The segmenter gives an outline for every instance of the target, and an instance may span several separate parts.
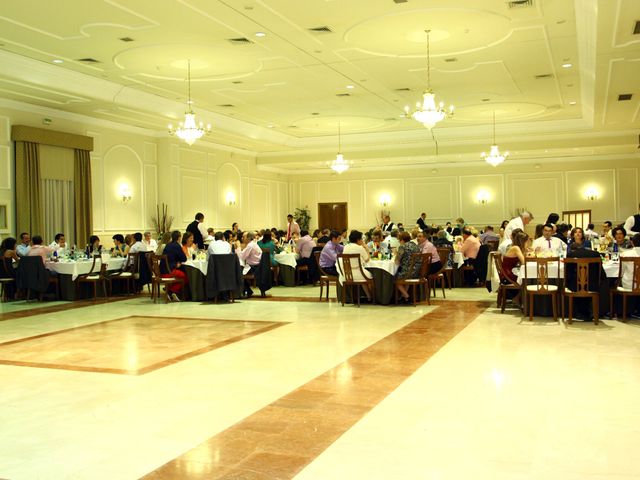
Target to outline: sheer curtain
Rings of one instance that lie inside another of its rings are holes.
[[[46,243],[53,243],[56,233],[64,233],[66,238],[67,245],[74,245],[75,240],[74,235],[75,204],[74,197],[74,186],[72,181],[52,179],[42,179],[42,194],[44,225],[44,229],[43,236]]]

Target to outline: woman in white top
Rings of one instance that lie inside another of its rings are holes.
[[[364,268],[364,265],[369,261],[370,256],[363,240],[363,234],[356,230],[352,230],[349,236],[349,243],[344,247],[343,254],[360,254],[360,262],[363,267],[365,278],[362,274],[355,259],[351,260],[352,273],[354,281],[362,281],[366,279],[371,279],[372,277],[371,273]],[[368,299],[371,300],[371,295],[367,285],[363,285],[363,289]]]

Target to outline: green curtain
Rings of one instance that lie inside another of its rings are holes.
[[[88,239],[93,234],[92,219],[92,200],[91,177],[90,152],[87,150],[74,149],[74,182],[75,216],[75,239],[76,243],[79,247],[88,243]]]
[[[44,235],[44,225],[42,216],[41,183],[39,149],[39,144],[25,141],[15,141],[16,169],[15,173],[16,179],[16,204],[17,234],[19,235],[23,232],[27,232],[33,235]]]

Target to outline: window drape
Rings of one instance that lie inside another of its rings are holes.
[[[43,230],[43,224],[41,194],[40,184],[41,182],[39,152],[39,144],[25,141],[16,141],[15,145],[16,167],[16,212],[17,234],[24,232],[28,232],[34,234],[40,234]]]
[[[42,234],[46,242],[52,242],[57,233],[64,233],[66,239],[67,245],[75,245],[74,230],[75,204],[73,182],[63,180],[47,179],[43,179],[42,184],[43,200],[44,230]]]
[[[74,203],[75,207],[75,240],[77,245],[85,245],[93,232],[92,219],[92,200],[91,177],[90,152],[89,150],[74,149],[74,195],[75,199]]]

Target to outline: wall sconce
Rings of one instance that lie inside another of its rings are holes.
[[[485,205],[489,203],[490,197],[490,193],[485,190],[481,190],[476,194],[476,199],[479,204],[484,206]]]
[[[226,202],[229,206],[233,206],[236,205],[236,197],[234,193],[232,192],[228,192],[226,195]]]
[[[121,198],[122,203],[126,203],[132,200],[132,193],[130,187],[126,184],[121,184],[119,188],[118,193]]]
[[[593,187],[589,187],[585,192],[585,198],[588,200],[592,201],[596,201],[599,197],[599,192],[597,188]]]
[[[380,206],[385,208],[389,206],[391,202],[391,199],[389,194],[384,194],[379,197]]]

